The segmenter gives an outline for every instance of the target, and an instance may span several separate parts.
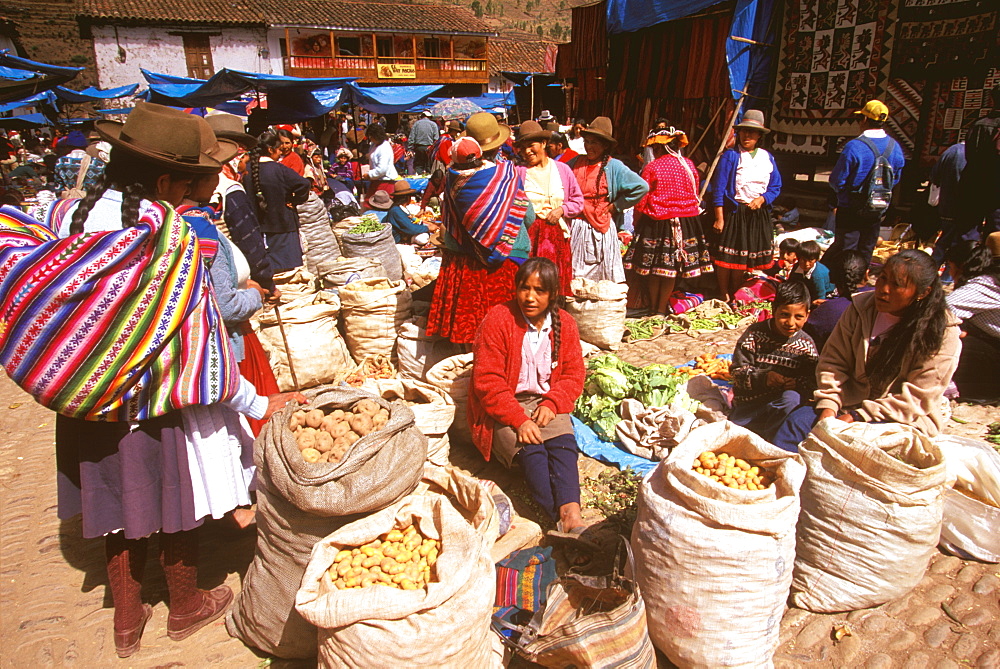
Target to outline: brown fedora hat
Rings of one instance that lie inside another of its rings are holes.
[[[764,125],[764,116],[762,112],[758,110],[751,109],[746,111],[741,122],[733,126],[737,129],[746,129],[759,131],[763,134],[768,134],[771,130]]]
[[[113,146],[173,170],[192,173],[211,173],[220,169],[222,165],[236,155],[239,147],[233,141],[217,139],[213,130],[203,118],[173,108],[139,101],[123,123],[107,120],[95,121],[95,128],[102,138]]]
[[[593,136],[606,142],[611,146],[615,146],[618,142],[613,136],[613,126],[611,120],[607,117],[601,116],[594,119],[587,128],[581,130],[581,134]]]
[[[508,140],[511,133],[508,125],[500,124],[494,116],[487,112],[480,112],[470,116],[466,123],[466,135],[471,137],[478,142],[484,152],[498,148]]]
[[[446,125],[446,131],[450,133],[451,131],[458,132],[462,132],[462,127],[460,122],[456,120],[449,120]]]
[[[378,190],[370,197],[367,204],[369,208],[381,210],[386,210],[390,209],[393,203],[389,194],[383,190]]]
[[[244,123],[242,119],[236,115],[225,113],[218,113],[206,117],[207,122],[214,132],[217,138],[230,140],[244,147],[245,149],[250,150],[256,147],[258,140],[244,131]]]
[[[552,132],[548,130],[543,130],[540,124],[534,121],[529,120],[521,123],[518,129],[518,133],[515,140],[515,146],[519,146],[525,144],[533,142],[547,142],[551,138]]]
[[[405,179],[397,180],[394,185],[393,197],[405,195],[409,195],[418,194],[418,191],[414,190]]]

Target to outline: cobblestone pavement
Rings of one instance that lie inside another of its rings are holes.
[[[82,540],[79,519],[60,522],[56,515],[56,498],[53,414],[36,404],[4,375],[0,380],[0,649],[0,667],[78,666],[167,667],[258,667],[263,659],[228,635],[221,620],[180,643],[166,638],[166,588],[152,549],[143,596],[155,609],[144,635],[141,652],[127,660],[118,660],[114,652],[111,602],[104,569],[103,540]],[[788,610],[782,623],[782,644],[775,659],[776,667],[856,667],[886,668],[955,667],[1000,668],[1000,568],[939,555],[919,587],[903,599],[875,609],[842,615],[818,615],[795,609]],[[224,582],[238,592],[241,578],[252,558],[255,536],[219,522],[210,524],[202,534],[201,587],[213,587]],[[632,362],[681,362],[707,350],[730,352],[739,332],[722,332],[696,339],[676,335],[625,346],[619,355]],[[526,506],[523,486],[506,471],[483,463],[467,450],[456,448],[456,463],[498,483],[511,493],[520,513],[538,520]],[[961,406],[966,424],[955,424],[956,432],[982,437],[989,413]],[[848,622],[853,633],[836,643],[831,639],[834,623]],[[594,477],[604,466],[583,457],[580,474]],[[942,603],[959,619],[959,623],[945,614]]]

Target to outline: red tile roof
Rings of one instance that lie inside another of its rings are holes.
[[[309,26],[358,30],[438,33],[493,34],[493,30],[480,20],[467,8],[453,5],[438,5],[355,2],[340,0],[78,0],[79,16],[92,22],[195,23],[206,25],[244,25]]]
[[[489,60],[491,74],[496,74],[502,71],[535,72],[547,72],[545,65],[546,50],[552,43],[528,36],[522,37],[501,36],[492,38],[489,42],[490,55]]]

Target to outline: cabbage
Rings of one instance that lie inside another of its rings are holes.
[[[608,367],[606,368],[600,368],[594,371],[588,376],[587,383],[587,390],[589,394],[594,394],[598,391],[610,397],[621,399],[626,397],[630,389],[630,385],[629,380],[623,372],[613,368]]]

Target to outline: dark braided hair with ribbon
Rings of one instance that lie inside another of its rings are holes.
[[[249,162],[248,166],[254,199],[261,213],[266,212],[267,204],[261,188],[260,171],[260,157],[270,158],[272,151],[280,147],[281,137],[280,132],[268,131],[259,135],[256,147],[249,152]]]
[[[122,193],[121,219],[123,227],[130,227],[138,223],[141,200],[156,200],[157,179],[167,174],[173,181],[192,180],[192,175],[158,165],[154,162],[123,149],[116,147],[111,150],[109,161],[102,176],[80,201],[72,217],[69,230],[70,234],[81,234],[84,230],[84,224],[94,206],[103,196],[108,189],[113,189]]]
[[[553,341],[552,346],[552,366],[554,370],[559,361],[559,353],[561,337],[561,327],[560,310],[562,306],[563,298],[561,292],[558,268],[553,261],[546,258],[533,257],[526,260],[520,267],[515,276],[515,290],[525,284],[532,275],[537,275],[542,289],[549,294],[549,303],[545,314],[551,315]]]

